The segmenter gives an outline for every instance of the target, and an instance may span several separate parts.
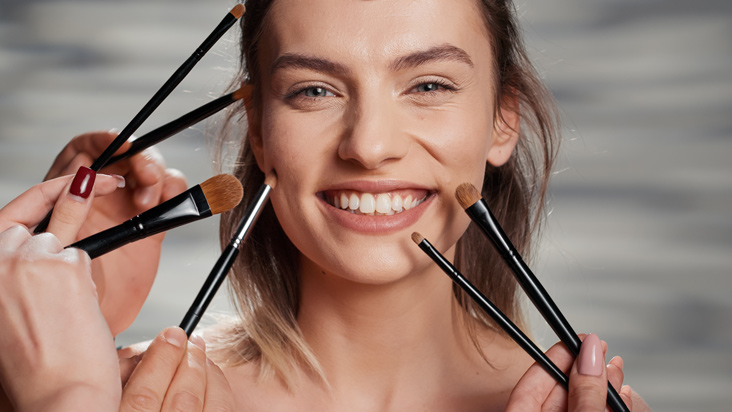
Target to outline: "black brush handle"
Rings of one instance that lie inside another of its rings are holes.
[[[107,166],[111,165],[119,161],[130,157],[148,148],[161,142],[185,129],[222,110],[235,102],[234,93],[230,93],[206,104],[134,140],[127,151],[119,155],[114,156],[109,159]]]
[[[486,235],[512,271],[520,285],[535,306],[559,338],[575,357],[578,356],[582,342],[550,296],[517,251],[483,199],[464,210]],[[608,392],[607,403],[614,412],[630,412],[615,389],[608,382]]]
[[[187,191],[130,219],[123,223],[76,242],[66,247],[74,247],[86,251],[92,259],[130,243],[212,215],[211,210],[200,186],[197,185]]]
[[[477,289],[446,259],[425,239],[417,245],[460,287],[522,348],[545,370],[558,382],[563,385],[565,389],[568,388],[568,378],[547,356],[544,352],[540,349],[497,307]]]
[[[180,328],[184,330],[187,336],[190,337],[221,285],[226,278],[228,272],[231,268],[237,257],[239,252],[238,248],[232,245],[228,245],[224,250],[213,267],[196,297],[180,324]]]

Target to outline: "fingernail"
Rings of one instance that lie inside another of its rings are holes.
[[[111,176],[115,178],[117,181],[117,188],[124,188],[126,185],[126,181],[124,177],[120,175],[112,174]]]
[[[591,334],[586,337],[581,346],[578,361],[577,370],[581,375],[594,376],[598,376],[602,374],[602,369],[604,365],[604,356],[602,350],[602,345],[599,337],[595,334]]]
[[[115,134],[119,134],[120,130],[121,129],[116,128],[112,128],[108,130],[108,133]]]
[[[186,337],[185,332],[181,329],[177,327],[172,327],[165,330],[163,334],[164,340],[169,343],[176,347],[182,347],[186,341]]]
[[[78,170],[72,182],[69,192],[72,197],[76,197],[75,201],[84,202],[88,198],[92,191],[96,176],[96,172],[89,168],[81,166]]]
[[[189,341],[196,346],[205,351],[206,347],[204,339],[198,334],[194,334],[190,337]]]

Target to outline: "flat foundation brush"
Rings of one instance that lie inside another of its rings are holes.
[[[68,246],[81,249],[87,252],[92,259],[132,242],[166,231],[179,226],[230,210],[241,201],[243,190],[241,184],[234,176],[223,174],[215,176],[169,200],[138,215],[121,224],[76,242]]]
[[[546,355],[543,351],[536,346],[510,319],[477,289],[446,259],[433,247],[431,243],[420,234],[416,232],[412,234],[412,239],[454,282],[466,292],[470,298],[474,301],[517,343],[541,366],[560,383],[566,388],[568,387],[568,378]]]
[[[193,332],[226,276],[238,256],[240,246],[246,241],[251,229],[257,220],[267,201],[270,193],[276,183],[276,177],[272,174],[266,176],[264,183],[244,214],[240,224],[233,237],[218,259],[179,326],[190,336]]]
[[[456,190],[455,194],[459,203],[470,217],[484,233],[510,268],[519,284],[544,318],[560,339],[575,357],[579,354],[581,341],[571,326],[552,299],[525,262],[508,238],[477,189],[471,183],[462,183]],[[612,386],[608,383],[608,405],[615,412],[630,411]]]

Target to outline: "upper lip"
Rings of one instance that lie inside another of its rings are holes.
[[[350,181],[334,184],[320,191],[322,192],[329,191],[350,190],[367,193],[386,193],[391,191],[407,189],[426,190],[430,192],[436,191],[435,189],[422,184],[398,180],[358,180],[354,181]]]

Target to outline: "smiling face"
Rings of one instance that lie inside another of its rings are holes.
[[[250,139],[261,170],[275,169],[279,180],[270,200],[284,231],[303,255],[305,266],[360,282],[381,283],[422,271],[431,261],[410,241],[411,232],[418,231],[444,251],[452,248],[470,222],[453,197],[458,184],[468,181],[481,188],[487,160],[497,166],[508,160],[517,135],[494,127],[493,61],[490,44],[481,16],[473,1],[413,0],[398,1],[276,0],[260,44],[261,106],[250,124]]]

